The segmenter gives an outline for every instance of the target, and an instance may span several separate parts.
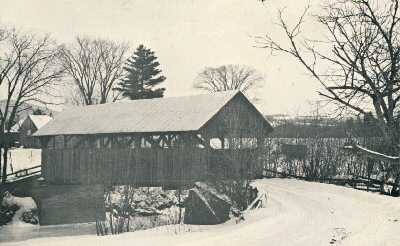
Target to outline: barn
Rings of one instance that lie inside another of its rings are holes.
[[[42,127],[52,120],[52,117],[51,117],[47,115],[28,115],[22,122],[18,130],[19,134],[20,144],[21,145],[27,148],[40,148],[41,146],[39,140],[32,137],[32,133],[33,134]]]
[[[258,155],[263,145],[264,138],[272,131],[271,125],[241,91],[230,91],[211,94],[128,101],[72,108],[64,111],[34,134],[42,143],[42,175],[49,184],[79,184],[83,185],[98,184],[112,185],[119,184],[135,184],[141,186],[173,186],[189,184],[199,180],[204,180],[218,172],[228,178],[239,175],[254,175],[259,160]]]

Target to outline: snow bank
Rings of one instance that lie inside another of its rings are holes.
[[[20,210],[25,210],[25,211],[38,209],[37,208],[37,206],[33,199],[30,197],[18,197],[14,196],[10,193],[9,192],[5,192],[2,203],[2,206],[9,207],[16,206],[20,208]]]
[[[226,245],[232,246],[241,245],[278,245],[282,246],[303,245],[312,246],[329,245],[374,246],[379,245],[396,246],[400,243],[400,199],[333,185],[301,181],[290,179],[268,179],[255,182],[260,192],[268,192],[268,200],[265,208],[249,211],[246,215],[245,221],[237,224],[232,220],[220,225],[202,226],[176,225],[159,227],[147,230],[102,237],[92,236],[84,236],[36,239],[14,243],[5,243],[1,245],[35,245],[48,246],[95,245],[151,245],[198,246],[202,245],[211,246],[215,245],[219,246]]]
[[[30,197],[17,197],[6,191],[3,198],[1,205],[4,207],[12,208],[13,207],[17,207],[18,209],[15,213],[12,220],[7,226],[11,226],[18,225],[18,226],[25,225],[28,220],[32,221],[36,221],[36,225],[38,220],[37,217],[37,206],[33,199]]]
[[[8,173],[14,172],[39,165],[41,165],[41,149],[32,149],[18,148],[14,148],[16,149],[11,149],[9,152],[9,158]]]

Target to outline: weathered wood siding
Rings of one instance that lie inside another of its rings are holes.
[[[19,130],[20,144],[25,147],[28,148],[40,148],[40,143],[38,139],[31,136],[31,135],[37,131],[37,129],[30,118],[29,116],[26,120],[24,120]]]
[[[140,149],[115,148],[107,149],[91,149],[87,148],[75,149],[43,149],[42,154],[42,174],[48,183],[57,184],[136,184],[146,186],[153,186],[187,184],[204,179],[218,167],[224,166],[226,173],[250,172],[256,161],[254,158],[256,150],[245,149],[241,150],[223,150],[175,148],[167,149],[158,148]]]
[[[201,134],[212,137],[248,137],[263,138],[267,136],[272,130],[271,126],[266,122],[262,115],[258,113],[256,108],[242,95],[238,94],[229,102],[209,121],[204,125],[200,131]]]

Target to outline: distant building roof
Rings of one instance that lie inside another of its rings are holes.
[[[45,125],[52,120],[53,120],[53,118],[47,115],[31,115],[27,116],[29,117],[37,129],[39,129],[43,127]]]
[[[232,98],[239,94],[244,95],[238,91],[227,91],[218,93],[180,97],[176,97],[123,101],[121,102],[70,108],[57,115],[55,119],[36,132],[33,136],[71,135],[86,134],[117,133],[127,133],[170,132],[194,131],[198,130],[223,108]]]
[[[12,126],[9,132],[13,132],[15,133],[19,132],[19,130],[22,125],[22,124],[26,118],[26,117],[20,120],[15,124]]]
[[[38,130],[54,118],[47,115],[28,115],[28,116],[20,120],[14,125],[11,127],[10,132],[19,132],[20,129],[25,120],[29,118]]]

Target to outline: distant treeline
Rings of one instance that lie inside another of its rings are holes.
[[[329,119],[326,118],[322,119],[314,119],[298,121],[292,120],[282,121],[274,127],[274,131],[270,135],[270,137],[283,138],[307,138],[316,136],[326,138],[336,138],[359,137],[379,137],[381,134],[379,129],[373,116],[362,118],[351,118],[343,120]]]

